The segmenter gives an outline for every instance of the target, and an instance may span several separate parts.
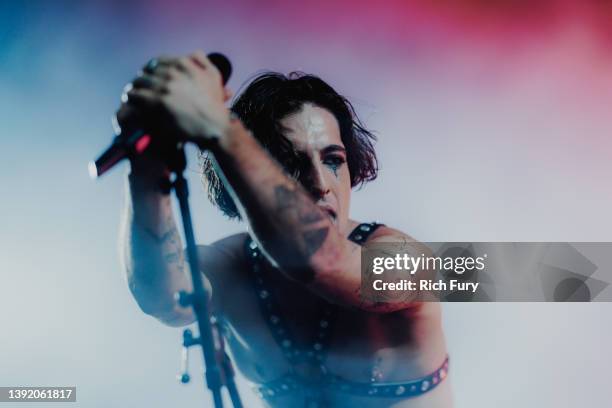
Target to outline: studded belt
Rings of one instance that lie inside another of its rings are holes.
[[[446,378],[449,367],[449,360],[448,355],[442,365],[432,373],[416,379],[399,382],[373,382],[369,383],[349,381],[333,374],[325,374],[320,382],[313,383],[304,381],[294,374],[287,374],[280,379],[253,386],[254,391],[262,398],[270,400],[287,395],[300,390],[305,390],[309,393],[336,392],[349,394],[362,397],[393,398],[410,398],[422,395],[434,389]]]

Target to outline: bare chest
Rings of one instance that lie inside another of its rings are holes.
[[[417,332],[423,319],[417,310],[383,315],[348,309],[334,305],[322,299],[299,284],[287,280],[281,276],[275,277],[266,276],[266,286],[259,286],[249,278],[234,288],[225,297],[231,301],[224,304],[225,335],[235,362],[246,377],[258,383],[274,380],[292,371],[305,377],[318,375],[323,370],[353,381],[390,380],[401,377],[406,378],[419,371],[417,359],[419,346]],[[414,360],[414,366],[409,363]]]

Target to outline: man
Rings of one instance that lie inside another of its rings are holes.
[[[160,139],[170,134],[205,148],[215,157],[203,160],[210,198],[227,216],[240,218],[248,222],[249,233],[233,235],[206,246],[199,246],[200,269],[212,294],[210,301],[213,312],[223,322],[224,334],[236,365],[271,407],[334,407],[450,407],[450,385],[446,379],[447,355],[441,326],[439,304],[405,301],[384,303],[370,302],[360,297],[360,246],[367,242],[408,242],[417,252],[427,250],[405,234],[389,227],[371,223],[362,224],[349,218],[350,188],[376,177],[377,167],[370,134],[359,122],[350,104],[321,79],[305,75],[264,74],[252,82],[229,110],[224,106],[231,94],[222,85],[220,74],[202,52],[181,58],[161,58],[145,67],[142,74],[129,86],[117,116],[120,125],[140,120],[144,128]],[[170,197],[161,192],[159,185],[169,174],[159,155],[149,154],[133,159],[123,231],[124,259],[130,289],[142,310],[169,325],[182,326],[195,321],[191,309],[181,308],[173,298],[177,290],[191,291],[181,241],[173,218]]]

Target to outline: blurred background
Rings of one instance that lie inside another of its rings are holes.
[[[168,328],[140,312],[129,292],[118,261],[118,225],[128,167],[125,163],[99,181],[89,180],[86,166],[112,139],[111,119],[123,87],[149,58],[160,54],[177,55],[199,49],[225,52],[235,65],[230,85],[235,91],[258,70],[302,71],[319,75],[352,101],[366,124],[378,134],[380,178],[353,195],[352,217],[364,221],[377,220],[400,229],[423,241],[612,241],[612,185],[612,141],[612,2],[600,0],[551,1],[488,0],[283,2],[279,1],[14,1],[0,4],[0,276],[0,386],[77,386],[78,407],[191,407],[212,405],[197,373],[201,358],[193,352],[192,384],[184,387],[173,379],[179,367],[180,329]],[[482,304],[444,304],[444,321],[451,358],[451,375],[457,407],[555,407],[608,406],[612,396],[608,375],[612,357],[612,304]],[[224,219],[207,201],[200,182],[195,150],[191,150],[189,172],[197,240],[205,244],[246,227]],[[259,406],[244,380],[239,381],[247,408]]]

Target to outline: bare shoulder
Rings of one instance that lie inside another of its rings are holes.
[[[198,259],[201,271],[211,280],[217,280],[223,276],[227,276],[229,271],[235,279],[235,272],[240,270],[244,260],[244,244],[247,234],[245,233],[240,233],[231,235],[215,241],[208,245],[198,245]]]
[[[419,252],[428,255],[432,254],[430,248],[407,233],[395,228],[386,225],[382,225],[374,231],[367,241],[369,243],[405,243]]]
[[[238,233],[220,239],[215,241],[208,245],[203,245],[199,247],[201,251],[208,251],[224,257],[233,258],[241,256],[243,249],[244,244],[247,234],[245,233]]]

